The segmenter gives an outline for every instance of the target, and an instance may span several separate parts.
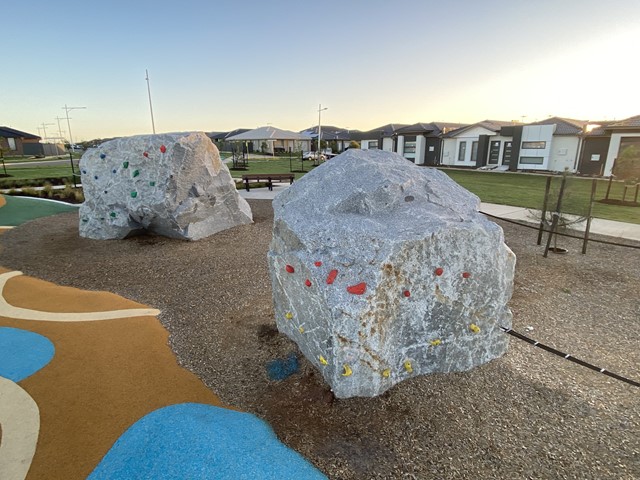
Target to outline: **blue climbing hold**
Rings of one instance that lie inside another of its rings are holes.
[[[93,179],[98,180],[98,176],[97,175],[93,177],[95,178]]]
[[[160,478],[164,480],[206,478],[221,480],[252,479],[295,480],[303,479],[307,480],[326,479],[324,475],[297,453],[280,442],[268,424],[253,415],[204,404],[184,403],[158,409],[141,418],[120,437],[89,476],[87,480]]]
[[[86,174],[87,172],[87,171],[83,169],[82,172],[82,174]]]
[[[112,172],[114,175],[116,173],[116,169],[113,169]]]
[[[30,376],[48,364],[54,356],[55,348],[52,342],[47,338],[39,334],[30,331],[8,327],[0,327],[0,376],[16,382],[18,382]]]
[[[299,363],[296,353],[292,352],[284,359],[277,359],[270,362],[266,365],[267,372],[270,379],[281,381],[298,372],[299,368]]]
[[[100,153],[100,158],[103,159],[105,159],[106,158],[106,154],[102,153],[101,155]]]

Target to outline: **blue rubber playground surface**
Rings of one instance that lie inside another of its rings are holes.
[[[6,204],[0,208],[0,226],[17,226],[28,221],[43,217],[62,213],[78,211],[78,206],[39,199],[24,197],[17,197],[9,195],[2,195]]]

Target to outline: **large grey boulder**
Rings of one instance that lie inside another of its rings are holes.
[[[221,161],[218,150],[203,132],[135,136],[112,140],[86,152],[80,162],[85,201],[80,208],[80,236],[95,239],[121,239],[141,230],[178,239],[197,240],[235,226],[253,222],[249,204],[238,194],[228,169]]]
[[[403,380],[422,374],[468,370],[505,354],[509,339],[499,326],[511,327],[511,313],[507,306],[512,293],[515,256],[505,244],[502,229],[478,213],[479,199],[438,170],[416,166],[397,154],[375,150],[350,150],[315,169],[275,198],[273,235],[268,257],[278,329],[297,343],[301,351],[322,373],[337,397],[376,396]]]

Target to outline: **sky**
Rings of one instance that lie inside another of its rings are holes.
[[[1,28],[4,56],[0,78],[0,125],[42,135],[69,137],[64,106],[87,108],[69,111],[73,141],[151,133],[152,128],[145,72],[148,68],[156,132],[221,131],[270,125],[296,132],[318,124],[318,107],[322,104],[322,124],[366,131],[385,124],[442,121],[471,123],[487,119],[530,122],[556,116],[595,121],[621,119],[640,114],[640,2],[636,0],[487,0],[481,1],[383,0],[244,0],[170,1],[160,0],[48,1],[34,0],[3,19]]]

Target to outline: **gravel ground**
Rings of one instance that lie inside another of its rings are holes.
[[[280,383],[268,380],[264,364],[297,349],[293,343],[275,331],[266,256],[271,233],[272,212],[270,201],[250,201],[257,223],[223,232],[203,241],[190,243],[147,235],[122,241],[95,241],[79,238],[75,213],[34,220],[1,236],[0,264],[49,281],[91,290],[107,290],[163,310],[160,319],[171,333],[171,344],[181,363],[194,372],[227,403],[265,418],[284,442],[301,453],[333,479],[414,478],[561,478],[625,479],[640,478],[640,390],[557,357],[513,338],[507,355],[467,373],[417,377],[400,384],[378,398],[335,400],[312,367],[303,359],[301,372]],[[544,259],[534,231],[502,222],[507,243],[518,256],[513,300],[514,328],[552,346],[620,374],[640,381],[640,251],[591,243],[588,255],[580,255],[580,241],[568,239],[559,242],[571,252]]]

